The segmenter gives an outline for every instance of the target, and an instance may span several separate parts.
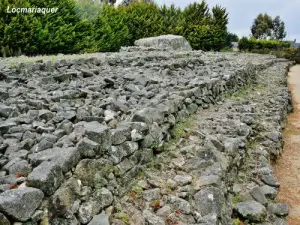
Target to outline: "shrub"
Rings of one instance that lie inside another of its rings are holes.
[[[125,10],[124,6],[120,6],[117,8],[113,8],[115,7],[109,5],[105,5],[99,13],[98,17],[95,23],[95,37],[96,47],[97,51],[107,52],[112,51],[118,51],[121,46],[125,46],[129,45],[132,39],[132,35],[129,30],[124,18],[125,16]]]
[[[115,8],[111,5],[107,5],[91,4],[89,0],[82,0],[78,1],[70,0],[61,0],[57,1],[49,0],[24,0],[20,1],[2,0],[0,3],[0,56],[9,56],[18,55],[22,53],[28,55],[66,53],[73,53],[103,51],[118,51],[121,46],[133,45],[135,40],[142,38],[167,34],[176,34],[184,36],[191,44],[194,49],[211,50],[219,50],[228,45],[228,34],[227,30],[228,16],[225,9],[219,6],[214,6],[211,11],[204,0],[199,3],[194,3],[187,6],[183,11],[173,5],[169,7],[165,6],[160,7],[156,4],[152,2],[137,1],[125,6],[121,5]],[[55,14],[9,14],[5,12],[7,7],[47,7],[59,8]]]
[[[131,38],[129,44],[133,45],[135,40],[139,39],[153,36],[157,36],[163,34],[163,22],[160,11],[159,7],[155,3],[133,2],[127,7],[125,7],[125,16],[124,14],[125,22],[128,27]]]
[[[274,40],[259,40],[254,38],[250,38],[244,37],[239,40],[239,49],[243,51],[244,50],[253,51],[251,50],[257,49],[261,50],[265,49],[272,50],[278,50],[290,47],[290,43],[289,42]]]

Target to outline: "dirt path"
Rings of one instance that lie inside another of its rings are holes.
[[[285,143],[282,158],[279,159],[275,167],[275,173],[281,185],[277,198],[277,202],[284,202],[289,204],[290,208],[290,213],[288,219],[289,225],[300,225],[300,65],[295,65],[297,66],[292,67],[289,73],[288,79],[289,87],[292,93],[294,106],[294,111],[290,116],[289,114],[288,123],[284,133],[284,137]]]

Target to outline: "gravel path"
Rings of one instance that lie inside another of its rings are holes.
[[[275,168],[277,177],[281,184],[280,190],[278,194],[277,198],[279,202],[287,202],[290,207],[290,212],[288,220],[290,225],[296,225],[300,224],[300,173],[299,175],[300,167],[300,65],[295,65],[297,66],[292,67],[289,73],[288,78],[289,86],[292,93],[294,106],[295,107],[294,112],[290,114],[284,136],[285,144],[283,153],[282,157],[278,162]]]

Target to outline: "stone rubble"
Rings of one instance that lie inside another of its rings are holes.
[[[20,63],[13,67],[5,66],[0,71],[0,218],[1,225],[19,223],[28,225],[45,224],[69,225],[86,224],[158,224],[232,224],[232,215],[249,222],[278,221],[289,212],[286,205],[269,203],[268,199],[274,199],[279,184],[272,173],[270,161],[280,154],[282,139],[281,133],[286,115],[290,108],[290,98],[285,81],[285,72],[289,62],[266,55],[193,51],[145,50],[133,47],[118,53],[109,53],[99,56],[49,62]],[[174,127],[197,113],[193,128],[186,127],[186,138],[182,138],[179,143],[167,145],[175,136]],[[250,85],[266,87],[259,91],[254,88],[253,95],[247,95],[243,101],[225,101],[225,98]],[[231,199],[241,195],[246,200],[233,205]],[[250,177],[258,181],[246,180]]]

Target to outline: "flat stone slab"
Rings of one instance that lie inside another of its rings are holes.
[[[40,205],[44,196],[43,192],[41,190],[34,188],[29,187],[26,187],[17,189],[9,190],[8,190],[4,192],[0,195],[0,211],[4,214],[18,221],[27,221],[32,216],[35,211]]]
[[[192,51],[192,49],[190,45],[186,39],[184,37],[176,35],[163,35],[161,36],[153,37],[140,39],[135,41],[134,44],[137,46],[149,47],[162,48],[169,48],[173,50],[182,51]]]

